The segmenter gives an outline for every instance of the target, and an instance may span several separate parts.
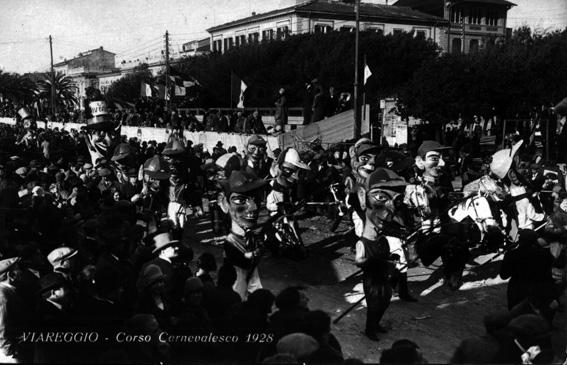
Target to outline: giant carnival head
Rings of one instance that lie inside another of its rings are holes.
[[[361,206],[366,212],[366,221],[380,226],[381,222],[390,220],[395,214],[396,206],[396,200],[403,199],[403,192],[407,184],[404,179],[391,170],[386,168],[378,168],[368,176],[366,187],[358,190],[358,196]]]
[[[281,153],[278,159],[278,166],[276,179],[277,183],[285,187],[289,187],[293,186],[298,182],[299,178],[299,174],[300,170],[310,170],[309,166],[302,161],[299,155],[298,151],[293,148],[289,148]]]
[[[246,144],[246,156],[248,161],[252,162],[253,165],[257,165],[262,160],[265,158],[267,149],[267,142],[261,136],[257,135],[252,135],[248,140]]]
[[[171,175],[167,168],[167,163],[159,156],[157,155],[145,161],[143,168],[144,174],[144,181],[148,184],[148,188],[153,191],[158,191],[160,188],[160,181],[169,179]]]
[[[248,230],[255,226],[259,215],[260,205],[262,197],[262,191],[267,182],[243,171],[233,171],[228,179],[221,181],[224,189],[224,196],[221,196],[219,204],[222,210],[230,215],[233,227],[235,225],[244,230]]]
[[[86,129],[96,138],[92,141],[106,144],[106,146],[110,146],[115,142],[116,134],[112,132],[116,130],[116,125],[105,101],[90,101],[87,105],[85,112],[87,118]]]
[[[445,165],[445,162],[443,158],[442,152],[451,148],[440,144],[439,142],[431,140],[426,140],[419,146],[415,160],[416,166],[422,171],[425,178],[437,179],[441,176]]]
[[[371,142],[369,139],[363,138],[356,143],[353,147],[351,157],[351,163],[352,171],[356,178],[358,183],[364,184],[366,180],[375,169],[377,164],[377,157],[380,152],[380,146]]]

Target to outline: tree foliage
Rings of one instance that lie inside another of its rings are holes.
[[[136,68],[132,74],[129,74],[114,82],[110,86],[106,94],[107,98],[111,100],[113,99],[125,101],[132,101],[140,97],[140,91],[142,82],[146,83],[150,83],[152,79],[152,75],[147,66],[145,67]]]
[[[6,98],[26,104],[33,102],[35,98],[36,88],[35,83],[28,79],[17,74],[11,73],[6,73],[0,70],[0,93]]]
[[[444,122],[457,118],[460,114],[465,118],[474,115],[527,118],[543,106],[553,105],[567,95],[567,63],[567,30],[544,34],[534,34],[527,28],[519,28],[507,42],[490,44],[479,52],[466,55],[445,54],[438,58],[426,61],[417,70],[411,79],[398,93],[400,109],[406,114],[418,117],[434,122]]]
[[[58,108],[71,109],[78,107],[78,100],[75,93],[77,88],[74,82],[71,78],[60,73],[59,73],[54,76],[53,84],[55,91],[55,103]],[[38,93],[37,96],[39,100],[47,101],[47,103],[51,103],[52,85],[51,75],[45,73],[44,79],[37,82]]]
[[[195,77],[201,84],[201,99],[203,106],[230,106],[230,90],[231,70],[248,85],[245,95],[246,104],[261,107],[272,107],[277,90],[281,87],[286,89],[290,106],[301,106],[306,82],[316,78],[326,87],[333,86],[340,91],[353,92],[354,72],[354,33],[332,32],[325,34],[308,34],[292,36],[283,41],[265,42],[234,48],[223,54],[215,53],[186,59],[174,67],[174,72]],[[366,87],[368,97],[390,95],[411,78],[415,70],[425,61],[436,58],[439,51],[434,42],[416,38],[412,32],[386,36],[373,32],[360,32],[360,67],[359,72],[361,85],[364,66],[363,62],[364,54],[373,74]]]

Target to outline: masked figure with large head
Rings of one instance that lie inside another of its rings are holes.
[[[258,135],[252,135],[248,140],[246,144],[246,152],[245,171],[255,175],[260,178],[266,178],[269,174],[270,168],[273,160],[267,156],[267,143],[265,139]]]
[[[266,206],[273,216],[278,210],[280,205],[284,203],[290,203],[295,196],[294,192],[298,184],[300,170],[309,170],[309,167],[301,159],[297,150],[290,148],[281,153],[275,170],[276,174],[275,178],[271,183],[271,190],[266,199]]]
[[[422,217],[422,229],[426,231],[440,232],[439,224],[445,219],[449,204],[449,200],[448,193],[452,190],[452,186],[443,185],[442,180],[445,164],[443,157],[442,152],[451,148],[432,140],[426,140],[419,146],[415,160],[415,165],[421,173],[421,185],[424,187],[427,194],[427,200],[429,203],[429,216]]]
[[[366,139],[360,139],[351,149],[351,161],[352,175],[345,178],[345,185],[346,203],[347,207],[353,208],[352,218],[355,228],[355,233],[357,237],[361,237],[364,225],[364,211],[361,207],[357,198],[359,190],[365,189],[367,179],[376,167],[377,157],[380,152],[380,147]]]
[[[237,273],[237,280],[232,288],[245,300],[248,294],[262,287],[257,269],[260,259],[261,252],[258,246],[252,230],[256,226],[259,214],[262,191],[267,182],[243,171],[234,171],[227,180],[223,181],[224,194],[221,198],[220,204],[223,211],[230,215],[231,221],[230,232],[224,241],[225,264],[233,266]]]
[[[363,269],[363,286],[367,304],[367,313],[365,333],[371,340],[378,341],[378,332],[385,332],[384,328],[380,326],[380,322],[390,303],[392,292],[391,281],[395,268],[395,261],[401,259],[403,252],[396,253],[397,257],[390,253],[393,248],[403,246],[400,238],[388,232],[388,228],[395,224],[396,219],[395,208],[397,199],[401,198],[402,189],[407,185],[404,180],[392,171],[384,168],[378,168],[368,178],[366,189],[358,189],[358,196],[359,203],[364,212],[364,227],[362,235],[356,245],[356,264]]]

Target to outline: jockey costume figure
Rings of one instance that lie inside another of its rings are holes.
[[[523,142],[519,141],[510,149],[504,149],[496,152],[492,157],[490,168],[491,173],[497,177],[502,181],[509,192],[515,204],[515,211],[513,215],[517,217],[517,230],[526,229],[531,230],[537,227],[546,218],[544,212],[538,212],[531,200],[538,199],[532,195],[528,182],[516,171],[514,159]]]
[[[358,197],[359,203],[364,212],[365,221],[362,235],[356,245],[355,263],[363,269],[363,286],[367,304],[367,312],[365,333],[368,338],[374,341],[378,341],[378,332],[387,332],[381,325],[380,322],[390,303],[392,295],[391,279],[395,269],[393,258],[401,257],[401,255],[391,255],[392,246],[401,246],[401,239],[385,232],[385,227],[393,223],[395,219],[395,202],[407,184],[404,180],[392,171],[384,168],[377,168],[369,177],[365,188],[358,189]]]
[[[188,170],[185,161],[185,148],[182,143],[178,141],[175,137],[172,137],[165,147],[162,153],[163,159],[168,166],[170,174],[169,179],[169,185],[167,189],[169,204],[168,202],[167,214],[168,218],[173,224],[174,230],[182,230],[185,224],[188,210],[190,211],[189,207],[193,203],[192,196],[197,195],[188,182]]]
[[[233,171],[228,179],[221,182],[224,188],[224,195],[220,197],[220,205],[223,211],[230,215],[231,221],[230,232],[227,236],[224,243],[225,264],[233,266],[237,274],[237,278],[233,288],[241,297],[244,302],[249,293],[262,288],[257,267],[260,261],[261,251],[256,242],[252,229],[256,226],[259,214],[261,198],[266,181],[258,178],[243,171]]]
[[[166,168],[167,164],[160,156],[156,155],[148,160],[143,164],[143,184],[142,191],[132,197],[131,201],[140,207],[140,211],[146,211],[151,212],[154,217],[157,221],[160,221],[163,214],[167,212],[168,202],[169,202],[165,182],[170,178],[171,174]]]
[[[287,203],[292,203],[292,200],[295,195],[294,191],[297,186],[300,170],[310,170],[309,166],[302,161],[297,150],[290,148],[280,153],[275,170],[276,176],[270,183],[272,189],[267,196],[266,203],[266,208],[269,210],[271,215],[275,215],[282,204]]]
[[[421,228],[424,233],[440,233],[441,229],[440,226],[441,222],[447,220],[447,214],[449,203],[448,193],[452,191],[452,186],[442,185],[443,168],[445,167],[445,161],[443,160],[442,151],[451,149],[451,147],[444,146],[436,141],[430,140],[426,140],[419,146],[415,160],[415,165],[421,173],[421,182],[426,191],[429,203],[428,216],[423,217],[421,224]]]
[[[351,162],[352,174],[345,179],[346,206],[353,209],[352,220],[354,224],[356,237],[361,237],[364,229],[364,211],[359,205],[357,196],[359,188],[366,186],[367,179],[371,173],[375,170],[377,157],[380,151],[380,146],[373,144],[369,139],[361,139],[354,145],[351,157]]]
[[[219,203],[224,197],[224,186],[221,184],[229,178],[233,171],[239,171],[243,166],[243,160],[239,154],[235,152],[231,153],[227,153],[221,156],[215,161],[209,159],[201,168],[207,172],[207,180],[211,183],[211,187],[207,190],[211,192],[210,197],[217,201],[215,204],[211,204],[210,211],[213,228],[213,233],[220,235],[226,235],[230,230],[230,217],[222,211]]]
[[[283,220],[275,220],[273,229],[268,231],[268,235],[267,242],[274,245],[273,249],[288,248],[289,242],[283,237],[278,232],[284,223],[289,223],[297,236],[299,236],[296,221],[289,221],[287,216],[285,215],[287,206],[293,203],[296,196],[297,186],[300,170],[309,170],[309,167],[301,160],[298,151],[292,148],[289,148],[281,153],[275,166],[275,171],[276,176],[270,183],[271,189],[266,198],[266,207],[272,217],[279,213],[283,213]]]

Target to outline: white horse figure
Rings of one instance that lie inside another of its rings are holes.
[[[499,229],[498,223],[493,216],[491,208],[487,198],[480,195],[475,195],[456,205],[449,210],[448,215],[457,222],[462,222],[465,218],[470,217],[475,223],[479,229],[481,234],[481,241],[483,240],[486,233],[490,228],[496,227]]]
[[[431,209],[426,188],[422,185],[406,185],[403,203],[410,208],[415,210],[417,220],[421,222],[421,232],[431,232],[432,226],[433,228],[432,232],[440,234],[440,222],[439,217],[431,217]]]

